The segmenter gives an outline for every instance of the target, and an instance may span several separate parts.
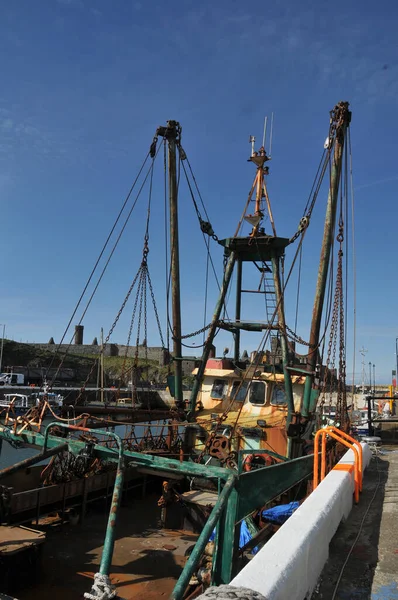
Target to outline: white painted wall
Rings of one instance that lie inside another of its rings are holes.
[[[313,592],[329,554],[329,544],[336,531],[341,520],[347,518],[351,510],[353,502],[354,484],[353,472],[335,470],[330,472],[314,491],[260,551],[230,583],[234,586],[245,587],[259,592],[269,600],[303,600]],[[364,470],[370,462],[371,452],[368,445],[362,443]],[[350,449],[339,462],[343,464],[354,464],[354,452]]]

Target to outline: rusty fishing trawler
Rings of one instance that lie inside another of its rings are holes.
[[[16,446],[27,445],[42,449],[40,453],[0,471],[2,490],[2,523],[26,523],[56,510],[62,520],[71,508],[84,516],[88,502],[111,496],[111,506],[99,566],[90,590],[85,593],[87,599],[126,597],[126,588],[119,589],[111,568],[124,489],[141,486],[144,498],[149,481],[162,493],[155,507],[160,519],[159,531],[190,532],[196,544],[188,552],[170,596],[175,599],[193,598],[211,584],[228,583],[254,549],[263,545],[276,528],[266,511],[277,505],[285,506],[287,513],[310,492],[313,469],[313,435],[319,424],[319,409],[330,389],[337,389],[336,413],[341,427],[347,426],[345,375],[344,295],[342,271],[347,189],[347,139],[351,115],[347,102],[339,102],[331,112],[328,135],[311,192],[297,231],[289,237],[278,237],[267,186],[270,156],[263,145],[256,151],[253,138],[249,161],[255,168],[255,175],[244,210],[233,238],[218,239],[206,214],[206,221],[199,210],[199,191],[186,151],[182,148],[181,126],[174,120],[158,128],[140,172],[150,162],[144,181],[151,182],[141,263],[102,347],[102,354],[130,298],[134,299],[126,348],[130,345],[133,329],[137,330],[135,351],[129,356],[126,350],[124,367],[132,381],[131,412],[145,409],[147,422],[136,425],[126,420],[124,435],[112,419],[90,415],[90,405],[84,406],[84,414],[67,420],[52,414],[50,423],[43,420],[51,409],[46,400],[21,417],[8,412],[0,429],[0,439]],[[179,178],[184,173],[207,247],[211,239],[224,250],[224,268],[219,287],[219,295],[211,322],[194,334],[207,332],[188,402],[183,395],[183,341],[192,336],[182,332],[181,313],[178,214]],[[172,360],[168,382],[174,404],[151,418],[150,398],[139,393],[148,387],[144,368],[138,359],[139,341],[147,349],[147,304],[151,301],[163,348],[167,348],[163,338],[149,268],[150,221],[153,166],[162,149],[168,170],[170,273]],[[328,184],[327,206],[310,332],[307,343],[287,324],[285,312],[286,288],[299,256],[325,176]],[[251,293],[260,294],[266,299],[261,321],[242,320],[242,296]],[[220,329],[230,332],[234,343],[233,358],[214,356],[214,338]],[[260,342],[250,358],[241,351],[241,332],[260,334]],[[234,272],[236,280],[234,318],[227,318],[226,303]],[[243,289],[243,273],[251,267],[260,279],[257,289]],[[289,248],[295,248],[288,276],[284,278],[284,256]],[[40,598],[48,598],[44,576],[35,585]],[[307,354],[298,355],[294,344],[306,344]],[[330,444],[330,461],[336,460],[336,445]],[[44,459],[50,460],[45,468],[34,466]],[[23,490],[17,489],[24,474]],[[134,573],[134,559],[128,567]],[[137,589],[127,598],[137,597]],[[334,253],[337,267],[332,269]]]

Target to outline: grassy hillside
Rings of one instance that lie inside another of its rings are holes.
[[[55,366],[59,363],[63,354],[60,354],[54,358],[54,353],[34,346],[29,344],[20,343],[9,340],[4,340],[4,345],[2,367],[3,371],[7,367],[16,366],[49,367],[51,363]],[[93,362],[93,357],[83,357],[72,355],[66,355],[63,365],[68,368],[77,368],[80,366],[91,366]]]
[[[45,369],[50,367],[57,368],[63,358],[63,367],[75,369],[78,382],[84,380],[88,372],[93,368],[91,382],[96,381],[98,369],[98,355],[65,355],[61,352],[54,356],[53,352],[27,344],[4,340],[2,370],[12,366],[41,367]],[[125,386],[131,378],[131,369],[134,363],[132,358],[125,360],[124,356],[118,357],[104,357],[104,371],[106,384],[116,384],[122,378],[121,384]],[[152,381],[158,384],[165,384],[167,380],[168,367],[160,367],[156,361],[139,359],[138,363],[142,380]]]

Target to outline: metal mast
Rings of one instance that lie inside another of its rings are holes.
[[[157,137],[161,136],[167,141],[168,149],[169,208],[170,216],[170,244],[171,250],[170,265],[171,287],[172,321],[173,353],[175,381],[174,388],[174,395],[177,406],[182,407],[183,403],[182,380],[182,348],[181,337],[182,333],[181,320],[180,281],[179,256],[178,202],[177,164],[176,151],[180,143],[181,127],[177,121],[169,120],[165,126],[161,126],[157,129],[154,141],[151,147],[151,156],[154,157],[156,152],[156,145]]]
[[[178,208],[178,197],[176,147],[180,139],[181,129],[179,123],[175,121],[168,121],[165,134],[168,144],[168,158],[169,192],[170,228],[171,262],[171,280],[172,314],[173,351],[174,361],[175,385],[175,398],[177,406],[183,406],[182,377],[181,311],[180,288],[179,249]]]
[[[330,184],[319,267],[317,281],[315,299],[313,309],[309,344],[308,373],[305,383],[303,409],[302,415],[307,418],[316,404],[317,397],[312,394],[312,386],[314,381],[318,355],[318,347],[322,315],[324,303],[327,279],[329,270],[331,251],[335,227],[339,187],[341,177],[343,153],[346,131],[351,119],[351,113],[348,109],[348,102],[339,102],[331,113],[331,121],[329,139],[329,143],[332,143],[332,136],[335,136],[335,141],[330,180]]]

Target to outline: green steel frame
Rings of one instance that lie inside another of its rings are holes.
[[[248,515],[262,507],[268,502],[312,474],[313,456],[290,460],[275,454],[282,462],[272,466],[245,473],[215,466],[198,464],[190,461],[183,461],[123,450],[121,438],[113,433],[103,430],[96,430],[96,434],[114,438],[118,445],[118,449],[109,448],[96,444],[91,448],[95,457],[118,463],[118,468],[100,567],[100,574],[108,575],[111,564],[115,537],[115,528],[121,493],[124,469],[127,463],[134,465],[138,472],[173,478],[188,476],[204,477],[215,482],[219,491],[218,499],[176,584],[172,597],[175,600],[181,599],[213,530],[217,528],[215,551],[213,563],[213,584],[229,583],[234,574],[236,552],[239,536],[239,522]],[[50,435],[51,428],[55,426],[74,431],[91,431],[86,429],[55,422],[47,426],[44,434],[24,430],[19,436],[6,427],[0,427],[0,441],[4,439],[12,443],[20,443],[33,445],[43,449],[38,456],[52,449],[59,450],[67,445],[69,451],[76,454],[85,449],[85,442],[70,438],[66,439]],[[241,466],[243,456],[250,451],[241,451],[238,462]],[[25,465],[22,460],[21,468]]]

